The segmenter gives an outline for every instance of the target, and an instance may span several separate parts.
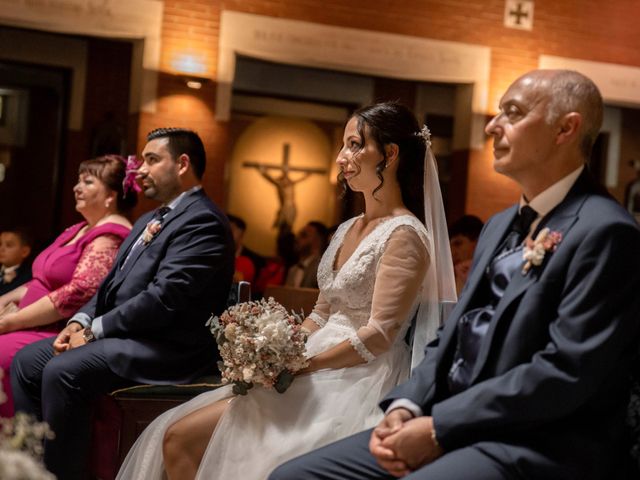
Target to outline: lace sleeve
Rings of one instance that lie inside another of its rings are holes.
[[[308,317],[321,328],[325,326],[330,312],[330,306],[327,300],[323,296],[322,292],[320,292],[314,308],[311,313]]]
[[[86,245],[72,276],[70,282],[47,295],[62,318],[70,317],[95,294],[100,283],[109,271],[115,258],[122,239],[115,235],[107,234],[97,237]]]
[[[368,362],[389,349],[396,337],[410,319],[412,311],[416,304],[429,263],[429,256],[426,248],[415,230],[409,227],[400,227],[393,232],[389,238],[386,248],[380,259],[376,275],[370,319],[367,325],[360,328],[350,341],[358,353]]]

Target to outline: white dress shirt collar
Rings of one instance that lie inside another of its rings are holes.
[[[170,202],[170,203],[166,206],[172,210],[176,208],[180,203],[183,199],[185,197],[203,188],[202,187],[201,185],[196,185],[198,186],[195,186],[190,189],[183,192]]]
[[[539,194],[528,202],[522,195],[520,199],[520,210],[524,205],[528,205],[536,211],[538,215],[536,219],[531,226],[530,232],[534,232],[542,218],[562,202],[584,169],[584,164]]]

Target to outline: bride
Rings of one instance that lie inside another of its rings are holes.
[[[261,388],[251,389],[246,397],[233,397],[230,385],[205,393],[157,418],[143,433],[129,453],[118,475],[119,479],[161,479],[164,471],[169,479],[264,479],[273,468],[289,459],[377,424],[382,416],[377,404],[384,394],[408,376],[410,353],[405,340],[407,330],[419,304],[413,351],[421,352],[427,337],[433,337],[438,326],[438,301],[455,301],[455,285],[440,192],[427,127],[421,130],[410,110],[397,103],[382,103],[362,108],[354,113],[345,127],[342,148],[336,160],[340,170],[339,180],[364,196],[366,212],[345,222],[339,227],[321,261],[318,272],[320,292],[315,308],[303,324],[311,333],[306,345],[310,365],[302,371],[284,394]]]

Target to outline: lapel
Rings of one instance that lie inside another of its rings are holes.
[[[547,255],[541,266],[531,268],[525,276],[519,271],[515,272],[502,298],[497,304],[496,309],[485,338],[481,344],[477,359],[471,379],[471,383],[475,382],[481,372],[490,352],[494,334],[498,324],[502,320],[504,312],[508,309],[511,303],[524,294],[526,290],[538,280],[551,255]],[[552,231],[560,232],[564,238],[578,219],[579,211],[587,197],[587,194],[593,192],[592,183],[585,169],[563,201],[543,218],[533,234],[534,238],[541,229],[547,227]],[[561,242],[557,249],[563,248]],[[556,251],[552,255],[557,255]]]
[[[153,215],[151,212],[144,220],[137,222],[135,230],[138,234],[129,236],[134,238],[129,243],[129,247],[120,260],[118,267],[114,273],[111,285],[108,286],[109,292],[106,292],[107,295],[116,290],[130,272],[138,259],[146,250],[149,245],[143,245],[135,251],[127,261],[124,267],[120,268],[121,263],[126,257],[126,255],[135,241],[146,227],[146,224]],[[161,230],[151,242],[158,241],[160,236],[167,231],[171,231],[171,223],[185,213],[193,203],[200,199],[204,194],[202,188],[184,198],[180,202],[177,207],[171,210],[164,218]]]
[[[146,225],[153,215],[153,211],[151,211],[141,217],[134,225],[131,231],[120,247],[117,258],[115,263],[118,267],[119,270],[122,264],[122,263],[127,256],[131,248],[142,232],[145,229]]]
[[[440,344],[442,346],[438,351],[441,359],[445,356],[451,346],[457,342],[457,321],[469,308],[469,304],[474,297],[484,277],[487,268],[495,253],[497,246],[501,244],[507,233],[518,211],[518,205],[514,205],[498,216],[494,218],[495,226],[486,232],[487,237],[483,242],[484,247],[480,251],[480,256],[475,266],[470,273],[465,290],[465,294],[460,298],[452,312],[448,317],[452,321],[447,321],[441,333]],[[447,369],[451,366],[439,361],[440,366]]]
[[[103,281],[98,291],[96,313],[102,313],[106,301],[106,297],[112,286],[113,280],[117,275],[132,246],[145,228],[148,221],[153,216],[153,212],[148,212],[141,217],[133,226],[129,234],[120,246],[116,259],[110,271]]]

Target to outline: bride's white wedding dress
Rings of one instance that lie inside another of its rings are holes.
[[[205,393],[157,418],[143,433],[129,453],[118,475],[118,479],[163,479],[162,442],[167,427],[191,412],[226,398],[231,400],[212,436],[197,475],[198,479],[264,479],[278,465],[294,457],[377,424],[383,415],[377,404],[389,390],[407,377],[410,363],[409,349],[404,338],[416,306],[429,260],[428,245],[432,244],[425,227],[413,215],[401,215],[381,221],[360,243],[338,271],[333,269],[346,233],[358,217],[351,219],[339,227],[319,266],[318,279],[321,292],[316,306],[310,316],[321,328],[312,334],[307,341],[307,355],[311,357],[347,340],[367,362],[354,367],[323,370],[297,377],[284,394],[256,387],[243,397],[232,397],[230,385]]]

